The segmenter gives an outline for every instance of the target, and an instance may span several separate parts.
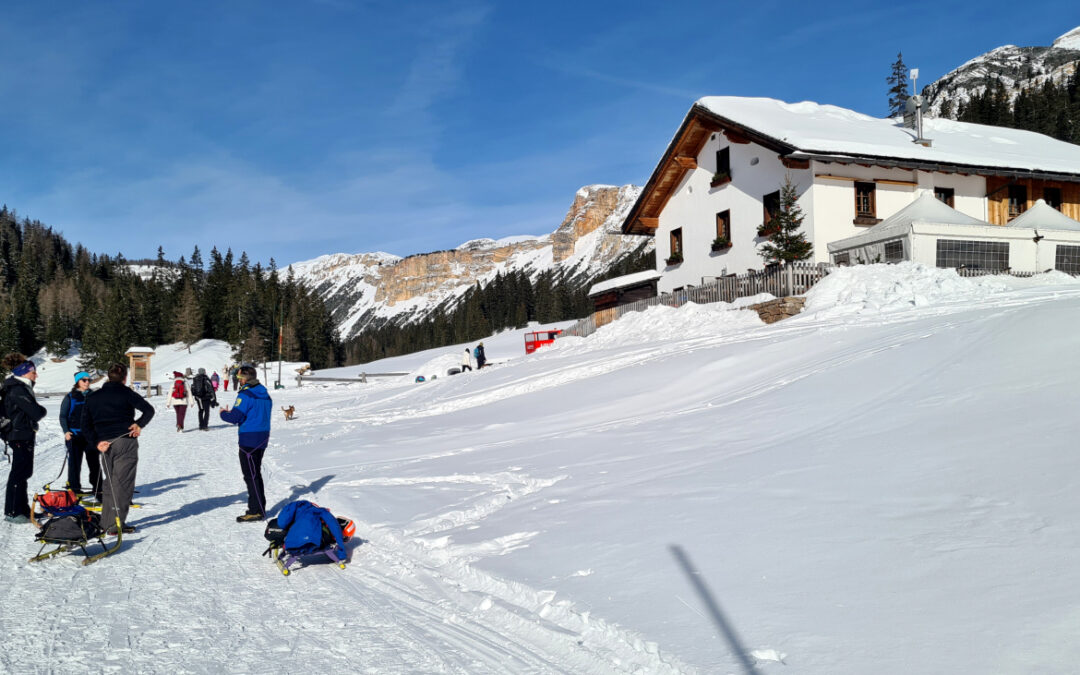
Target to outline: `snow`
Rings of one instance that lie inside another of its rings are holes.
[[[307,497],[357,522],[347,570],[312,564],[285,578],[263,557],[262,527],[234,523],[244,500],[232,429],[216,422],[209,433],[176,433],[163,409],[140,440],[138,532],[113,556],[84,569],[75,555],[31,565],[32,527],[0,524],[0,630],[5,636],[0,671],[249,672],[273,668],[282,672],[581,673],[728,673],[743,672],[668,547],[681,546],[761,673],[1067,673],[1080,661],[1075,609],[1080,603],[1079,457],[1075,451],[1075,373],[1080,372],[1080,282],[1062,274],[964,279],[950,271],[909,264],[840,268],[810,291],[804,314],[766,327],[753,314],[720,305],[660,307],[628,315],[587,338],[566,338],[525,357],[521,330],[483,339],[494,367],[419,384],[404,378],[273,391],[275,406],[296,406],[293,422],[276,415],[263,470],[272,507]],[[33,487],[53,478],[63,459],[54,398],[37,445]],[[366,371],[411,372],[466,348],[460,345],[363,365]],[[158,348],[154,372],[190,363],[181,351]],[[203,367],[225,363],[208,343]]]
[[[1080,25],[1059,37],[1051,44],[1055,48],[1063,49],[1080,50]]]
[[[628,274],[595,284],[589,289],[588,295],[593,296],[614,289],[621,288],[660,278],[661,273],[653,270],[645,270],[645,271]]]
[[[1080,175],[1080,147],[1033,132],[933,118],[924,119],[924,136],[932,140],[932,148],[913,143],[914,132],[894,120],[876,118],[835,106],[806,101],[790,103],[768,98],[755,98],[718,96],[701,98],[697,103],[720,116],[793,146],[803,153],[839,156],[867,155],[953,164],[1045,171]]]

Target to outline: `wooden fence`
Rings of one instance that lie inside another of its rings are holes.
[[[649,307],[661,305],[678,307],[689,302],[700,304],[720,302],[733,302],[738,298],[768,293],[776,297],[784,297],[804,294],[836,267],[830,264],[795,263],[788,265],[746,274],[719,277],[703,285],[667,293],[619,306],[598,311],[563,330],[559,337],[573,336],[586,337],[596,330],[630,312],[642,311]]]

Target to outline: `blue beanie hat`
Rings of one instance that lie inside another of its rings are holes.
[[[76,384],[83,379],[90,379],[89,373],[85,371],[80,371],[74,375],[74,380]]]
[[[27,360],[17,366],[13,370],[13,374],[17,376],[24,376],[36,370],[33,361]]]

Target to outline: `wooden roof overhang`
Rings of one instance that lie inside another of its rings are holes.
[[[799,151],[791,154],[790,159],[802,159],[843,164],[851,164],[946,173],[957,173],[966,175],[997,176],[1019,179],[1031,179],[1070,182],[1080,182],[1080,173],[1049,172],[1045,171],[969,164],[931,162],[872,155],[835,155],[813,151]]]
[[[698,167],[696,159],[712,134],[722,132],[727,136],[730,142],[743,144],[752,142],[777,151],[783,157],[795,151],[794,147],[718,115],[695,103],[685,118],[621,227],[623,234],[653,235],[658,225],[659,215],[682,181],[687,172]]]

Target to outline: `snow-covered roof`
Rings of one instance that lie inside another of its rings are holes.
[[[626,287],[659,279],[663,275],[658,271],[650,270],[634,273],[617,277],[595,284],[589,289],[588,296],[593,296],[608,291]]]
[[[126,354],[152,354],[156,351],[153,348],[136,346],[128,349]]]
[[[1047,204],[1043,199],[1039,199],[1032,207],[1008,223],[1005,227],[1051,230],[1061,230],[1080,231],[1080,222],[1070,218]]]
[[[793,147],[799,152],[810,155],[845,156],[866,156],[958,165],[1072,174],[1080,175],[1080,146],[1064,142],[1034,132],[933,118],[924,119],[924,136],[932,141],[932,148],[914,143],[915,131],[903,127],[899,119],[880,119],[840,107],[807,101],[790,103],[768,98],[713,96],[699,99],[696,104],[724,119]]]

